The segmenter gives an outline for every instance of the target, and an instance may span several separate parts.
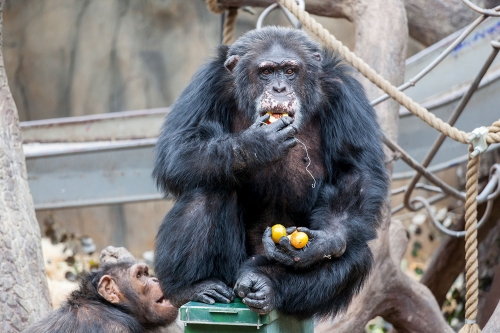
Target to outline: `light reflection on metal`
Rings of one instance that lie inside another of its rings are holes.
[[[288,9],[281,5],[281,3],[274,3],[265,9],[261,14],[258,19],[256,24],[256,28],[258,29],[262,28],[263,22],[265,18],[269,13],[278,8],[280,8],[284,13],[294,28],[299,29],[303,28],[301,23]],[[296,0],[296,1],[301,9],[305,10],[305,4],[304,0]]]

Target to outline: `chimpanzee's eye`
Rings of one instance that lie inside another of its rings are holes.
[[[287,69],[285,73],[289,75],[293,74],[294,73],[293,69],[289,68],[290,69]]]
[[[263,71],[262,69],[262,74],[266,75],[270,75],[271,73],[272,72],[268,69],[264,69]]]
[[[142,272],[138,272],[136,276],[137,279],[140,279],[142,275]]]

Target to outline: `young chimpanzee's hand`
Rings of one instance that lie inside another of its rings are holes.
[[[266,125],[266,123],[269,119],[269,113],[258,118],[254,124],[244,131],[237,137],[233,146],[235,161],[235,168],[239,169],[248,168],[252,169],[257,166],[265,165],[276,161],[286,156],[289,150],[297,144],[295,137],[297,133],[297,129],[293,124],[293,119],[287,116],[283,116],[272,124]]]
[[[271,237],[271,228],[267,227],[265,231],[262,239],[266,256],[270,259],[278,262],[286,266],[290,266],[296,268],[306,268],[318,262],[334,258],[339,257],[345,252],[346,246],[345,240],[338,235],[330,234],[322,230],[310,230],[304,227],[296,228],[295,227],[287,228],[287,235],[296,230],[301,231],[307,234],[309,238],[307,245],[301,249],[297,249],[291,245],[289,238],[285,236],[281,237],[278,245],[275,244]]]
[[[242,302],[248,306],[251,310],[260,314],[267,314],[275,308],[275,296],[270,279],[265,276],[264,275],[252,272],[248,272],[240,276],[235,285],[234,290],[235,294],[242,298]]]
[[[194,301],[212,304],[216,302],[223,303],[231,303],[234,299],[234,293],[230,288],[218,279],[208,279],[187,288],[170,299],[170,301],[174,306],[179,307],[190,301]]]

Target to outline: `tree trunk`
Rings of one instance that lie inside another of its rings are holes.
[[[0,48],[0,331],[12,333],[19,332],[46,314],[51,308],[41,249],[40,229],[36,219],[31,195],[29,190],[25,162],[19,128],[17,110],[8,86],[3,59],[3,55]],[[5,0],[0,0],[0,47],[2,33],[1,13]]]
[[[431,45],[469,24],[480,15],[470,9],[460,0],[405,0],[405,6],[408,16],[410,36],[427,46]]]

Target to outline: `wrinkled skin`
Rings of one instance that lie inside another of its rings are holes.
[[[172,305],[179,307],[190,301],[195,301],[210,304],[214,304],[215,302],[224,303],[231,303],[234,299],[234,294],[232,289],[227,286],[227,285],[216,279],[209,279],[196,284],[191,288],[184,290],[184,293],[180,293],[171,299]]]

